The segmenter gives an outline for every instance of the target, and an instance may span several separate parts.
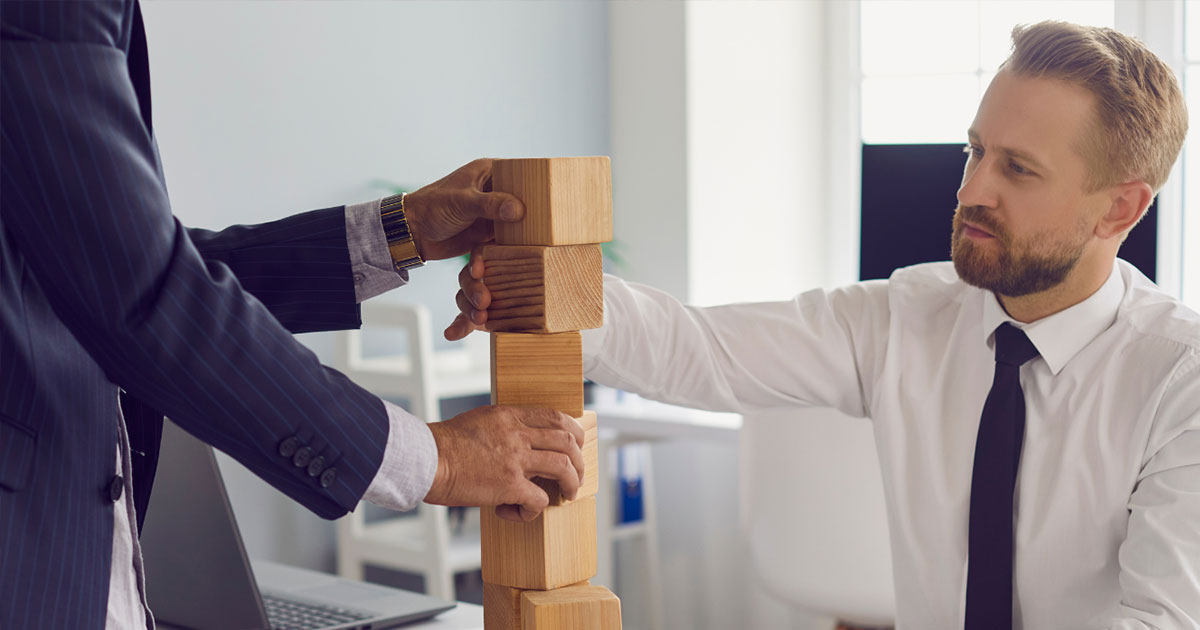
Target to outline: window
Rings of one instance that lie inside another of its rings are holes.
[[[872,144],[913,143],[962,143],[983,93],[999,65],[1009,55],[1011,30],[1014,25],[1056,19],[1101,26],[1114,26],[1114,0],[980,0],[960,2],[930,1],[896,2],[889,0],[862,0],[861,15],[862,142]]]

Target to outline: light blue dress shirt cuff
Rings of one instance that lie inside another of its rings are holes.
[[[378,506],[398,510],[411,510],[423,500],[431,488],[437,468],[437,447],[432,434],[426,423],[396,405],[385,400],[389,425],[389,432],[383,459],[379,469],[362,498]]]
[[[395,271],[382,224],[380,210],[382,198],[372,201],[345,206],[346,231],[355,288],[356,302],[361,302],[407,283],[409,277],[407,270]]]

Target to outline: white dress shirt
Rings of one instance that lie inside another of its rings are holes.
[[[961,283],[949,262],[900,269],[887,281],[865,282],[831,291],[814,290],[783,302],[698,308],[685,306],[663,292],[605,277],[605,327],[584,333],[585,375],[593,380],[669,403],[743,413],[769,408],[825,406],[872,419],[889,521],[898,628],[905,630],[962,629],[967,571],[969,499],[976,433],[994,370],[993,330],[1009,318],[992,293]],[[1200,316],[1163,293],[1128,263],[1119,260],[1104,286],[1084,302],[1022,327],[1041,354],[1020,368],[1027,418],[1015,503],[1014,628],[1028,630],[1103,628],[1200,629]]]
[[[380,506],[398,510],[411,510],[419,504],[431,487],[437,464],[437,449],[431,433],[425,423],[402,408],[384,400],[390,426],[382,464],[362,498]],[[114,505],[114,531],[106,630],[140,630],[154,627],[153,617],[149,612],[144,593],[144,577],[140,547],[133,531],[136,515],[133,499],[132,476],[128,462],[130,454],[123,418],[118,404],[119,417],[116,471],[124,479],[124,489],[120,503]],[[380,215],[380,200],[345,206],[345,217],[350,259],[357,301],[360,302],[408,282],[407,272],[396,273],[392,266]]]

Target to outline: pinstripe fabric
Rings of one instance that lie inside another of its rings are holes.
[[[0,1],[0,132],[0,594],[0,629],[102,628],[109,581],[113,507],[106,491],[114,466],[119,385],[134,450],[134,489],[140,512],[145,510],[164,412],[193,434],[234,456],[258,475],[323,517],[334,518],[354,507],[379,467],[388,433],[386,413],[380,400],[324,366],[289,333],[358,326],[342,208],[324,209],[261,226],[238,226],[218,233],[184,228],[172,217],[149,120],[149,88],[136,5],[122,2],[27,3]],[[295,435],[338,470],[329,489],[276,453],[280,441]]]

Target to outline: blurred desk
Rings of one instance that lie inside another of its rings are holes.
[[[432,619],[398,627],[404,630],[483,630],[483,606],[462,602],[458,602],[457,607]]]
[[[601,429],[610,432],[615,432],[617,443],[669,440],[693,440],[727,442],[736,440],[743,421],[741,414],[712,412],[686,408],[648,400],[636,395],[597,385],[594,389],[594,401],[585,407],[596,412]]]

